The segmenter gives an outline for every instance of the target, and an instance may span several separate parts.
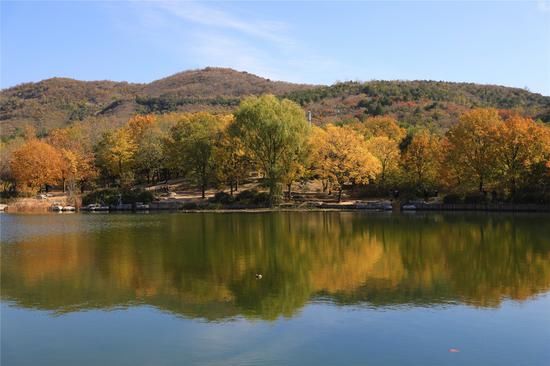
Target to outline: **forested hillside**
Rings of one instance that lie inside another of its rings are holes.
[[[0,118],[1,134],[4,140],[22,133],[25,125],[33,125],[40,135],[46,135],[51,128],[63,127],[77,121],[107,124],[118,127],[134,114],[159,113],[186,111],[232,112],[245,96],[269,93],[286,97],[299,103],[306,110],[311,110],[314,123],[323,124],[328,122],[341,123],[378,115],[390,115],[395,118],[405,127],[420,126],[443,131],[456,122],[459,115],[472,107],[490,107],[513,110],[532,118],[550,122],[550,98],[526,90],[499,86],[429,81],[378,81],[337,83],[331,86],[315,86],[274,81],[243,72],[222,68],[207,68],[200,70],[186,71],[146,84],[105,81],[88,82],[64,78],[54,78],[35,83],[26,83],[0,91]]]

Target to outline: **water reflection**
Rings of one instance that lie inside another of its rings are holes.
[[[309,301],[320,299],[336,303],[372,306],[435,306],[452,303],[462,303],[474,306],[497,307],[505,297],[522,301],[550,289],[550,229],[547,216],[477,215],[470,214],[397,216],[314,212],[256,214],[206,214],[26,216],[2,216],[1,277],[2,299],[11,301],[20,306],[66,312],[95,308],[110,308],[144,303],[181,315],[216,320],[240,315],[251,318],[274,319],[280,316],[291,317]],[[33,235],[17,235],[25,226],[40,227]],[[254,273],[262,273],[263,279],[257,280]]]

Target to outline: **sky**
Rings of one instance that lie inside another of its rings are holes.
[[[209,66],[229,67],[276,80],[317,84],[331,84],[338,81],[384,79],[416,80],[421,79],[471,82],[519,87],[550,96],[550,0],[518,1],[353,1],[286,1],[207,2],[203,1],[12,1],[0,0],[0,88],[6,88],[23,82],[36,81],[52,77],[69,77],[82,80],[110,80],[136,82],[149,82],[181,71]]]

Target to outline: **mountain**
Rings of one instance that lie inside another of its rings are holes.
[[[2,137],[7,138],[17,133],[27,124],[35,125],[39,133],[45,134],[50,129],[64,126],[78,120],[93,122],[98,119],[107,119],[114,125],[119,125],[136,113],[162,113],[172,111],[195,111],[202,110],[231,112],[244,96],[270,93],[292,99],[311,111],[314,123],[336,122],[363,118],[370,115],[390,114],[396,117],[406,126],[421,126],[444,130],[450,126],[463,111],[476,106],[494,107],[501,109],[513,109],[532,117],[550,121],[550,98],[521,89],[489,85],[427,81],[379,81],[338,83],[330,86],[297,84],[271,80],[248,73],[225,68],[209,68],[187,71],[145,84],[105,81],[81,81],[65,78],[53,78],[34,83],[26,83],[0,91],[0,124]]]

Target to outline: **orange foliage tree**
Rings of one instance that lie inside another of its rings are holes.
[[[61,168],[63,165],[63,158],[58,150],[45,142],[32,138],[25,143],[19,148],[13,152],[13,156],[10,162],[11,170],[19,190],[29,192],[37,192],[42,186],[49,185],[53,185],[59,183],[61,179]]]
[[[85,183],[98,176],[95,167],[95,159],[90,141],[80,125],[75,125],[70,127],[62,129],[56,129],[51,132],[48,140],[51,145],[59,149],[62,158],[61,171],[61,178],[63,185],[63,190],[69,189],[69,193],[72,193],[78,183],[83,191]]]

